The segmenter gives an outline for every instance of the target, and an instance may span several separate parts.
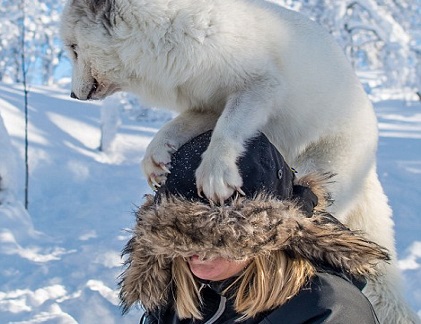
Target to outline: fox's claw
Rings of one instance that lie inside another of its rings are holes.
[[[240,195],[245,196],[246,196],[245,192],[240,188],[242,187],[237,187],[236,190]]]
[[[150,180],[152,184],[153,188],[153,189],[160,188],[161,186],[156,180],[156,178],[151,178],[151,180]]]
[[[161,145],[159,145],[160,141],[157,142],[153,140],[148,147],[145,154],[144,158],[142,162],[142,168],[145,175],[151,188],[155,190],[160,187],[165,183],[167,174],[171,173],[171,155],[176,151],[176,147],[174,144],[164,143]]]
[[[176,152],[177,150],[176,146],[169,143],[166,144],[169,149],[168,152],[172,154]]]
[[[167,165],[163,163],[160,163],[159,165],[165,172],[166,173],[168,174],[171,173],[170,169],[170,165],[168,163]]]

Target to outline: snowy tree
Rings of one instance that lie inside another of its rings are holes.
[[[349,41],[346,47],[348,51],[352,51],[354,55],[348,55],[354,61],[359,59],[358,55],[363,55],[363,59],[359,62],[356,62],[356,69],[362,69],[371,68],[384,70],[385,74],[385,85],[392,88],[415,87],[415,70],[416,58],[411,46],[411,37],[403,28],[394,17],[390,6],[380,6],[373,0],[358,1],[354,0],[347,3],[345,21],[345,30],[349,35]]]
[[[8,1],[2,0],[0,8],[0,63],[0,81],[7,80],[14,82],[19,82],[21,74],[20,69],[21,66],[20,61],[20,32],[19,25],[24,17],[19,7],[19,2],[15,1]]]
[[[415,89],[419,87],[416,70],[418,56],[415,48],[413,38],[409,31],[419,29],[419,19],[421,12],[420,0],[399,1],[395,0],[304,0],[300,1],[288,0],[273,0],[273,2],[281,4],[303,13],[324,26],[335,38],[341,46],[356,70],[375,71],[383,71],[382,85],[393,88],[400,88],[409,87]]]
[[[20,37],[22,37],[21,30],[24,15],[23,10],[25,10],[25,23],[26,33],[25,38],[26,56],[28,59],[28,78],[30,83],[34,83],[49,84],[53,83],[54,70],[58,65],[63,52],[62,46],[60,44],[58,34],[58,28],[62,6],[61,2],[49,0],[22,1],[6,0],[2,0],[0,8],[0,81],[20,82],[22,74],[20,61],[21,55]]]

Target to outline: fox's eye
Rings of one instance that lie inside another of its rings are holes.
[[[77,45],[75,44],[71,44],[73,45],[70,45],[71,50],[72,48],[73,54],[76,60],[78,57],[78,55],[76,49],[77,49]]]

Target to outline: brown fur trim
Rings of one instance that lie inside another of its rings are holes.
[[[317,267],[321,264],[358,277],[369,277],[376,274],[376,263],[389,258],[387,252],[375,243],[366,240],[361,233],[349,230],[332,216],[319,210],[310,218],[305,216],[296,201],[280,201],[272,197],[261,194],[252,199],[241,197],[235,199],[227,206],[212,206],[199,202],[193,202],[174,197],[162,199],[159,205],[155,204],[152,196],[148,196],[146,202],[137,212],[137,222],[132,237],[124,252],[129,255],[127,262],[127,268],[122,275],[120,295],[124,311],[137,302],[141,302],[146,309],[150,310],[166,304],[166,299],[171,279],[170,267],[173,257],[187,257],[196,254],[204,258],[223,257],[240,260],[268,253],[275,250],[284,250],[289,255],[302,257]],[[318,178],[310,177],[303,180],[319,196],[322,206],[325,206],[327,194],[319,184],[324,177]]]
[[[165,306],[168,293],[169,284],[171,280],[171,260],[162,255],[151,255],[146,245],[145,247],[135,235],[127,244],[122,254],[128,254],[129,256],[125,263],[128,266],[121,276],[120,287],[120,298],[123,302],[121,303],[123,310],[123,314],[127,312],[131,306],[140,300],[146,309],[151,309],[157,306],[158,302]]]

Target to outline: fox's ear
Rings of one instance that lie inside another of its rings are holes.
[[[91,20],[96,21],[101,20],[103,23],[108,21],[108,25],[111,26],[115,24],[116,2],[115,0],[72,0],[71,6],[82,9],[85,13]]]
[[[92,12],[97,15],[105,12],[110,10],[114,5],[114,1],[112,0],[84,0],[87,5],[91,11]]]

